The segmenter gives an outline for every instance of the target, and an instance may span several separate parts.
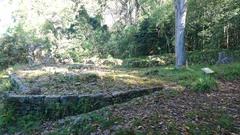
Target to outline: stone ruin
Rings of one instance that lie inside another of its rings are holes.
[[[13,111],[15,116],[22,116],[30,114],[35,114],[39,115],[45,119],[55,119],[62,118],[66,116],[70,116],[85,113],[105,107],[111,105],[126,102],[134,98],[147,95],[167,88],[164,86],[160,86],[149,88],[140,88],[132,89],[128,91],[121,91],[110,92],[91,94],[71,94],[67,95],[63,94],[55,95],[57,94],[51,95],[39,93],[35,93],[34,89],[31,89],[25,81],[24,78],[22,78],[13,73],[9,72],[10,80],[13,87],[12,91],[4,93],[3,102],[4,108],[9,108]]]
[[[227,56],[225,52],[219,52],[218,57],[217,65],[218,64],[228,64],[233,62],[233,57],[229,56]]]
[[[66,116],[76,115],[78,114],[85,113],[105,107],[111,105],[126,102],[134,98],[150,94],[164,89],[164,86],[149,88],[134,89],[129,91],[117,91],[110,94],[108,93],[89,94],[77,95],[32,95],[27,94],[29,90],[19,78],[14,75],[11,79],[11,83],[16,87],[15,92],[5,93],[3,103],[6,108],[10,108],[14,111],[15,115],[20,116],[31,114],[37,114],[47,119],[55,119],[62,118]],[[21,87],[24,85],[24,88]]]

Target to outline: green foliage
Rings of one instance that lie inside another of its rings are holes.
[[[153,55],[161,55],[174,52],[174,20],[175,14],[173,8],[173,0],[167,0],[160,3],[154,0],[142,0],[137,2],[139,3],[139,11],[136,22],[123,22],[127,20],[130,21],[131,18],[120,17],[119,20],[114,23],[112,29],[102,23],[104,18],[104,10],[108,4],[108,1],[98,2],[100,7],[95,14],[88,10],[88,6],[80,2],[67,3],[66,8],[60,8],[53,13],[54,9],[47,1],[32,2],[34,8],[30,10],[34,14],[42,13],[45,19],[35,27],[32,23],[36,20],[28,24],[27,19],[31,20],[27,15],[28,10],[25,9],[24,3],[19,6],[19,12],[12,16],[19,19],[16,23],[15,28],[9,31],[10,35],[5,36],[3,40],[4,42],[0,44],[4,49],[0,49],[0,58],[1,66],[5,65],[14,64],[18,62],[26,62],[28,45],[38,43],[47,46],[52,55],[58,58],[71,58],[76,62],[82,62],[83,58],[96,56],[105,58],[109,55],[120,58],[128,58]],[[201,62],[213,64],[216,58],[216,54],[208,54],[202,53],[214,49],[239,49],[239,26],[239,13],[240,15],[239,1],[235,0],[217,0],[202,0],[204,1],[188,0],[188,10],[186,28],[186,47],[190,54],[197,54],[195,55],[189,55],[189,63],[199,63]],[[133,12],[122,8],[120,12]],[[52,14],[52,18],[46,18],[47,14]],[[129,9],[137,8],[130,4]],[[202,54],[195,52],[201,51]],[[119,13],[119,17],[123,14]],[[63,47],[65,49],[59,49]],[[130,3],[130,1],[125,1]]]
[[[63,118],[68,111],[70,110],[73,112],[72,115],[75,115],[79,113],[79,112],[83,113],[88,112],[90,111],[92,107],[92,103],[87,99],[83,99],[81,102],[80,100],[78,104],[69,104],[67,103],[63,106],[57,103],[53,103],[48,105],[45,110],[44,114],[40,114],[40,112],[33,113],[25,115],[16,115],[16,114],[13,109],[8,107],[1,108],[0,117],[0,133],[2,134],[7,133],[11,134],[19,132],[21,132],[25,134],[33,134],[38,133],[41,127],[40,127],[43,121],[46,120],[56,120],[56,118]],[[102,129],[106,129],[112,126],[115,122],[120,121],[119,117],[112,116],[110,112],[106,110],[103,114],[94,113],[84,114],[81,115],[80,119],[77,119],[74,123],[73,121],[65,122],[69,125],[64,125],[68,127],[60,128],[56,131],[54,131],[58,134],[66,134],[75,133],[88,134],[97,130],[98,127]],[[61,124],[58,126],[62,126]]]
[[[7,133],[8,134],[13,134],[17,132],[22,132],[26,134],[31,134],[36,133],[36,132],[39,128],[41,124],[41,117],[37,115],[33,115],[31,114],[23,116],[16,116],[14,111],[10,108],[1,108],[0,117],[0,133],[3,134]]]
[[[81,6],[79,10],[78,8],[77,14],[75,17],[75,19],[67,30],[67,34],[70,39],[73,40],[77,41],[81,44],[77,44],[82,47],[81,48],[83,53],[86,53],[88,57],[91,56],[97,55],[101,56],[105,56],[107,55],[107,51],[105,47],[104,46],[109,39],[110,35],[109,31],[107,26],[101,24],[101,16],[90,17],[84,6]],[[75,60],[79,60],[81,59],[79,55],[75,55],[75,53],[82,53],[77,51],[79,51],[79,49],[74,49],[74,48],[69,51],[70,55],[74,57]]]
[[[188,58],[187,57],[188,65],[214,65],[217,63],[218,59],[218,53],[221,52],[225,52],[227,56],[232,57],[234,61],[240,61],[240,51],[238,50],[227,50],[225,49],[221,50],[213,50],[199,51],[187,52]],[[124,60],[123,65],[124,67],[133,68],[140,68],[158,66],[163,66],[174,65],[175,63],[175,55],[171,53],[166,54],[160,55],[155,55],[143,57],[129,58]],[[236,71],[238,69],[237,67]]]
[[[142,68],[146,67],[161,66],[165,66],[174,64],[175,58],[174,60],[174,55],[172,54],[167,54],[163,55],[156,55],[144,57],[133,58],[125,59],[123,63],[123,66],[125,67],[132,68],[130,67],[135,68]]]
[[[233,118],[228,115],[224,114],[222,114],[218,120],[217,122],[219,126],[220,124],[221,128],[228,129],[230,129],[231,130],[233,126]]]
[[[212,78],[208,76],[203,77],[205,76],[198,78],[197,81],[193,82],[192,86],[193,85],[191,89],[194,91],[199,92],[210,92],[208,91],[216,89],[217,84],[215,79]]]
[[[174,34],[174,27],[172,27],[174,23],[173,11],[170,9],[173,7],[168,4],[160,6],[159,7],[152,11],[152,16],[150,16],[139,23],[138,30],[135,37],[136,48],[136,52],[135,56],[141,56],[152,55],[175,52],[174,51],[173,38],[172,38]],[[168,11],[168,12],[165,11],[169,10]]]
[[[134,56],[135,49],[134,38],[134,34],[136,33],[137,29],[135,26],[127,26],[121,30],[111,32],[111,36],[108,43],[107,44],[108,52],[114,57],[123,58],[127,57],[131,57]]]
[[[0,128],[1,126],[0,130],[0,134],[1,132],[2,134],[6,132],[13,132],[15,131],[11,131],[15,129],[11,127],[13,126],[9,126],[12,125],[15,121],[15,117],[13,117],[13,112],[11,111],[5,111],[1,106],[0,119]]]
[[[145,1],[141,3],[148,8],[153,8],[149,12],[149,14],[144,13],[137,23],[138,24],[122,26],[115,31],[112,32],[112,36],[109,43],[114,49],[110,49],[111,53],[110,54],[116,57],[122,57],[126,58],[130,57],[143,56],[160,54],[173,52],[174,48],[173,41],[174,29],[173,24],[174,26],[174,18],[171,3],[167,2],[167,4],[160,5],[152,1]]]
[[[49,48],[49,43],[47,39],[43,38],[39,38],[36,36],[34,34],[35,31],[26,31],[23,27],[23,23],[22,25],[21,23],[16,26],[12,28],[10,28],[6,34],[1,38],[0,39],[0,64],[1,68],[5,68],[11,65],[13,65],[19,63],[27,63],[28,61],[28,47],[31,45],[37,44],[38,45],[44,45],[45,49],[48,50]]]
[[[208,49],[210,50],[200,51],[198,51],[188,52],[188,62],[190,65],[197,64],[203,65],[205,64],[209,65],[213,65],[217,63],[218,59],[218,53],[221,52],[225,52],[227,56],[232,57],[235,61],[239,61],[240,59],[240,51],[238,50],[228,50],[224,49],[220,50],[216,49],[218,50],[213,49],[215,50]]]
[[[201,1],[189,0],[188,4],[187,29],[186,28],[187,34],[186,36],[187,40],[187,46],[189,50],[199,50],[217,48],[239,48],[237,33],[240,34],[235,30],[239,28],[239,23],[235,22],[235,21],[239,20],[239,5],[239,1],[233,0],[217,0],[219,1],[213,0],[205,0]]]
[[[206,65],[202,66],[200,65],[194,65],[190,66],[187,68],[179,70],[175,69],[173,66],[155,67],[150,67],[138,69],[139,73],[140,74],[144,77],[147,76],[151,78],[158,79],[159,81],[176,82],[176,83],[189,89],[190,90],[198,92],[210,92],[211,90],[215,90],[217,87],[217,79],[226,79],[231,80],[238,79],[240,74],[240,72],[239,63],[231,63],[233,64],[221,65],[212,65],[214,66]],[[207,75],[204,74],[200,69],[204,67],[208,67],[214,70],[215,74],[211,76]]]
[[[239,48],[238,39],[239,32],[236,30],[239,29],[239,12],[240,10],[238,6],[239,2],[235,0],[231,0],[227,1],[220,0],[216,2],[215,0],[207,1],[209,0],[200,1],[190,0],[188,3],[188,7],[186,35],[186,47],[188,51],[202,51],[216,49],[237,49]],[[156,1],[141,1],[141,7],[142,5],[146,11],[147,9],[149,13],[144,12],[136,25],[128,26],[119,29],[124,29],[124,31],[116,32],[119,41],[115,41],[114,48],[111,54],[118,57],[131,57],[161,54],[174,52],[174,17],[172,2],[168,1],[163,4],[156,3]],[[213,59],[209,61],[208,55],[203,54],[201,59],[208,59],[207,63],[213,63],[216,55],[214,55]],[[190,58],[190,60],[196,62],[195,58]],[[113,44],[113,41],[109,42]],[[131,32],[129,35],[129,30]]]
[[[0,54],[0,58],[1,66],[12,64],[19,62],[26,62],[28,45],[36,43],[48,46],[49,51],[57,58],[62,58],[70,57],[76,62],[81,62],[84,58],[93,56],[106,57],[109,55],[120,58],[124,58],[154,55],[160,55],[174,52],[174,13],[172,0],[166,0],[160,3],[154,0],[143,0],[138,1],[139,7],[138,15],[135,23],[129,22],[124,23],[124,19],[131,21],[131,19],[123,17],[114,23],[111,29],[102,23],[104,18],[104,10],[108,4],[108,1],[98,2],[99,10],[94,14],[87,10],[87,6],[80,2],[66,2],[65,8],[54,8],[46,1],[34,1],[32,10],[26,10],[24,3],[19,5],[19,11],[12,16],[17,19],[15,28],[8,30],[10,34],[5,36],[2,40]],[[240,4],[238,0],[209,0],[198,1],[194,0],[188,0],[188,8],[186,32],[186,47],[188,51],[207,51],[214,49],[239,49],[239,19],[240,9],[238,5]],[[199,55],[189,55],[189,63],[197,63],[199,58],[206,63],[213,63],[216,58],[215,54],[204,54],[198,58]],[[32,12],[36,16],[45,18],[44,20],[36,26],[33,25],[35,21],[28,17],[28,12]],[[125,9],[118,12],[133,12]],[[129,9],[136,8],[135,5],[130,5]],[[52,14],[52,18],[45,17]],[[64,50],[59,49],[63,46]],[[32,22],[28,22],[29,18]]]
[[[4,71],[0,71],[0,93],[11,90],[12,86],[8,76]]]
[[[38,130],[41,125],[41,120],[39,119],[40,118],[34,115],[28,115],[18,118],[16,125],[20,126],[18,128],[26,133],[30,133],[28,134],[34,133]]]
[[[23,30],[20,25],[19,27],[16,27],[16,32],[13,32],[13,35],[7,35],[0,40],[1,50],[0,49],[1,61],[1,67],[6,67],[9,65],[19,62],[19,61],[26,62],[27,54],[27,50],[25,40],[26,40],[24,36],[25,35],[20,35],[18,34],[23,33]]]
[[[239,79],[240,73],[240,64],[238,63],[232,63],[234,64],[226,65],[221,65],[221,68],[218,67],[220,66],[213,66],[213,69],[218,73],[215,76],[220,79],[225,79],[230,80]]]

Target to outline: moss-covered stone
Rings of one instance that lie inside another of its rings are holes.
[[[4,108],[10,109],[14,111],[16,116],[17,115],[21,115],[36,114],[42,116],[47,119],[52,119],[61,118],[65,116],[69,116],[78,114],[85,113],[102,108],[103,107],[117,103],[120,103],[125,102],[137,97],[143,96],[162,89],[163,88],[159,87],[157,88],[141,89],[137,89],[125,92],[116,92],[111,94],[103,94],[81,95],[69,95],[61,96],[53,95],[55,96],[35,95],[23,95],[7,94],[4,100]]]

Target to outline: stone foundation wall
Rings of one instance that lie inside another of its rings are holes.
[[[125,102],[137,97],[143,96],[154,92],[163,89],[162,87],[156,87],[158,88],[142,89],[138,89],[125,92],[117,92],[110,94],[112,95],[106,94],[84,95],[74,96],[76,95],[65,96],[61,96],[53,95],[55,96],[35,95],[20,95],[12,94],[10,93],[5,95],[4,100],[4,106],[6,109],[10,109],[15,112],[13,113],[16,115],[39,114],[37,115],[46,116],[43,118],[51,119],[55,119],[78,114],[89,112],[109,105],[113,105],[113,104]]]

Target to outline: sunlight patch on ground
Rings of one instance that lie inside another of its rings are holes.
[[[66,65],[53,65],[51,66],[41,66],[37,67],[37,66],[33,67],[19,66],[20,69],[14,68],[13,73],[16,73],[20,77],[25,80],[24,82],[28,83],[30,89],[37,90],[43,94],[69,94],[95,93],[107,91],[126,91],[137,88],[144,88],[157,87],[162,86],[163,82],[159,79],[146,77],[141,76],[138,72],[134,70],[118,69],[117,68],[109,69],[101,68],[101,67],[81,69],[82,68],[75,69],[71,69]]]

